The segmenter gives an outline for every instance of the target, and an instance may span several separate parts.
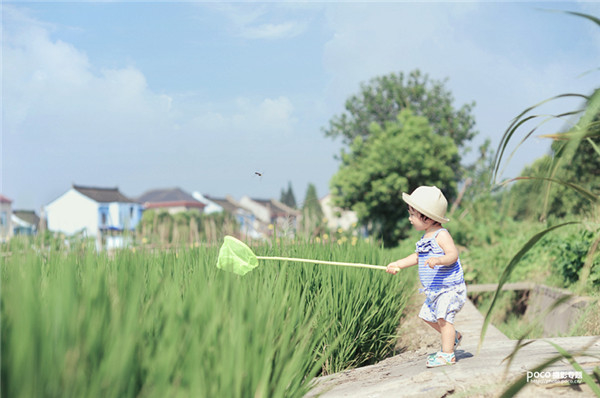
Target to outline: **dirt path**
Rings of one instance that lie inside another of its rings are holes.
[[[522,376],[545,360],[556,355],[557,351],[546,341],[551,341],[570,352],[576,352],[585,346],[593,356],[577,356],[577,361],[588,371],[600,365],[600,339],[596,336],[555,338],[532,341],[518,353],[508,369],[504,360],[512,351],[516,342],[509,339],[490,324],[480,353],[477,346],[484,318],[469,300],[457,317],[456,328],[464,334],[463,342],[457,351],[457,365],[431,369],[425,367],[427,355],[438,350],[440,343],[439,334],[417,317],[423,296],[414,295],[407,309],[408,316],[402,321],[399,331],[400,338],[396,350],[397,354],[373,365],[321,377],[315,380],[315,387],[306,397],[340,398],[345,397],[391,398],[400,397],[496,397],[513,381]],[[586,384],[566,386],[560,383],[529,383],[517,396],[522,397],[586,397],[595,395]],[[563,359],[545,370],[551,372],[573,371],[571,365]]]

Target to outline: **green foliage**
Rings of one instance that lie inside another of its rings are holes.
[[[600,200],[600,193],[598,189],[598,168],[600,153],[597,143],[600,136],[600,89],[595,88],[591,96],[579,94],[561,94],[528,108],[515,118],[501,139],[494,163],[493,180],[499,174],[500,164],[508,144],[519,130],[528,122],[538,120],[542,117],[547,120],[552,119],[560,119],[575,116],[579,117],[576,124],[567,132],[546,136],[556,140],[565,140],[565,144],[553,144],[554,156],[550,169],[540,176],[524,176],[530,181],[542,181],[558,185],[558,189],[565,188],[569,190],[553,194],[549,188],[545,194],[538,192],[538,203],[545,203],[543,207],[542,218],[545,219],[546,204],[551,203],[557,199],[563,200],[568,194],[576,193],[584,196],[591,204],[590,208],[583,211],[577,208],[578,202],[571,199],[557,207],[578,216],[578,220],[554,225],[535,235],[525,244],[506,266],[499,280],[498,287],[486,316],[480,338],[480,346],[484,337],[486,328],[503,284],[507,279],[519,261],[529,254],[537,242],[555,229],[576,222],[590,222],[593,230],[598,231],[598,204]],[[547,102],[566,97],[580,97],[586,100],[583,108],[548,116],[530,114],[535,109]],[[555,344],[551,343],[560,354],[539,365],[535,370],[540,371],[559,359],[567,359],[576,370],[583,371],[583,379],[596,394],[600,396],[600,390],[593,380],[574,360],[572,355]],[[578,251],[574,256],[561,254],[560,269],[567,278],[573,278],[581,257],[581,249],[571,243],[567,248]],[[578,278],[582,280],[581,284],[585,283],[595,262],[593,250],[588,250]],[[523,377],[507,388],[502,396],[514,396],[526,385]],[[600,26],[600,19],[581,13],[566,12],[589,20]],[[521,143],[530,137],[544,121],[542,121],[522,139]],[[536,168],[541,169],[546,159],[537,164]],[[530,189],[531,197],[535,200],[535,189]],[[582,148],[582,144],[589,144],[589,148]],[[592,245],[597,249],[598,239]],[[586,187],[587,182],[591,182],[592,187]],[[516,345],[515,352],[521,347]],[[584,172],[583,176],[575,175]]]
[[[316,236],[323,232],[324,228],[323,222],[324,214],[318,197],[316,188],[314,184],[310,183],[307,188],[306,194],[302,206],[302,231],[305,236]]]
[[[457,148],[451,138],[435,134],[424,117],[417,116],[408,110],[403,110],[398,116],[395,122],[387,122],[384,128],[372,123],[369,138],[356,137],[350,148],[350,153],[342,152],[340,168],[330,182],[333,194],[334,204],[343,208],[351,208],[356,212],[359,219],[365,225],[370,224],[372,233],[382,238],[386,246],[395,246],[401,238],[405,237],[410,226],[406,214],[406,206],[401,197],[402,192],[410,192],[422,185],[437,185],[450,201],[456,194],[457,177],[453,170],[459,167],[460,159]]]
[[[595,152],[594,148],[595,142],[600,142],[600,138],[591,139],[582,141],[578,149],[569,160],[555,157],[561,153],[565,145],[563,141],[557,141],[552,144],[553,155],[547,155],[538,159],[531,165],[525,168],[521,174],[528,177],[534,177],[538,179],[520,181],[511,187],[510,195],[514,196],[517,204],[515,214],[519,219],[544,219],[549,215],[559,219],[570,215],[585,216],[594,210],[596,200],[589,194],[596,195],[600,192],[600,155]],[[555,182],[545,178],[550,175]]]
[[[45,396],[52,397],[303,397],[313,376],[380,359],[388,353],[410,287],[405,276],[391,277],[383,272],[348,269],[339,267],[278,263],[261,266],[243,278],[216,268],[217,246],[202,246],[195,249],[168,251],[121,250],[109,255],[91,249],[36,252],[29,250],[12,254],[1,261],[1,389],[6,396],[17,397]],[[345,261],[385,263],[391,261],[386,251],[364,244],[360,246],[340,245],[305,245],[263,246],[254,248],[262,255],[283,254]]]
[[[137,227],[138,241],[144,244],[171,245],[196,244],[201,241],[205,241],[216,242],[222,240],[223,236],[230,234],[237,230],[237,222],[231,214],[224,212],[208,214],[204,214],[194,210],[185,211],[172,214],[165,210],[158,210],[150,209],[144,211],[142,218]]]
[[[288,186],[287,191],[283,189],[282,189],[280,197],[280,202],[281,202],[288,206],[292,208],[296,208],[296,201],[292,188],[291,182],[288,182]]]
[[[553,254],[555,258],[552,264],[555,271],[560,274],[566,286],[572,285],[579,281],[581,271],[587,259],[591,247],[594,240],[594,235],[592,231],[584,230],[563,238],[548,242],[547,247],[551,248]],[[588,282],[591,288],[596,290],[600,288],[600,252],[596,252],[593,256],[591,273]]]
[[[456,111],[453,104],[454,100],[452,94],[444,87],[445,81],[431,80],[427,74],[423,74],[418,70],[413,70],[407,77],[401,72],[373,78],[367,83],[361,85],[359,94],[351,96],[345,103],[345,112],[332,118],[329,123],[329,128],[323,130],[326,136],[336,137],[341,136],[346,144],[351,144],[358,136],[367,139],[371,134],[371,124],[375,123],[382,129],[387,122],[395,122],[398,114],[403,110],[411,110],[415,115],[424,117],[430,124],[435,135],[449,137],[460,149],[477,134],[473,129],[475,124],[474,117],[470,114],[475,103],[464,105]]]

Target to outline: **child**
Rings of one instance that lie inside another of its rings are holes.
[[[395,274],[401,269],[413,266],[418,264],[420,280],[426,294],[426,298],[419,315],[423,320],[441,334],[442,347],[440,351],[429,356],[426,364],[427,368],[454,364],[456,361],[454,352],[462,339],[462,335],[455,329],[453,324],[456,313],[462,308],[466,300],[466,287],[457,249],[450,234],[441,224],[449,221],[445,216],[447,208],[447,200],[439,189],[434,186],[421,186],[413,191],[411,195],[403,193],[403,199],[409,206],[409,220],[416,230],[424,231],[424,236],[416,243],[416,252],[404,258],[391,263],[387,267],[387,272]]]

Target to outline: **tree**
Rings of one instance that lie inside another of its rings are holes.
[[[307,236],[311,234],[316,235],[318,232],[323,220],[323,211],[319,200],[317,194],[316,188],[314,184],[310,183],[308,186],[302,208],[302,223],[304,232]]]
[[[346,144],[350,145],[356,137],[366,138],[371,134],[370,129],[371,123],[375,123],[383,128],[386,122],[395,122],[398,114],[405,109],[410,109],[415,115],[425,117],[429,123],[434,134],[451,138],[460,150],[477,134],[474,128],[475,120],[471,113],[475,103],[467,104],[456,110],[453,104],[453,95],[444,87],[445,81],[430,80],[427,74],[423,75],[419,70],[413,70],[406,79],[403,73],[389,75],[373,78],[366,84],[362,83],[360,93],[349,98],[345,104],[345,112],[338,116],[334,116],[329,123],[329,128],[323,129],[326,136],[335,138],[341,136]]]
[[[567,158],[563,158],[563,151],[568,142],[563,140],[560,133],[553,136],[561,139],[552,143],[550,155],[544,155],[522,171],[521,178],[536,178],[532,180],[519,181],[511,187],[510,194],[515,200],[515,216],[522,219],[533,218],[545,219],[549,216],[560,218],[570,215],[581,216],[594,210],[594,204],[588,198],[567,184],[554,183],[541,179],[547,177],[555,180],[577,185],[593,194],[600,192],[600,154],[594,149],[600,147],[600,137],[589,137],[579,142],[572,154]],[[568,137],[569,132],[561,134]],[[598,117],[592,122],[597,123]]]
[[[351,144],[349,154],[342,150],[340,168],[330,182],[334,203],[343,208],[352,208],[362,223],[370,226],[371,232],[381,237],[385,245],[395,246],[400,238],[405,237],[407,230],[410,226],[406,214],[406,206],[401,197],[402,192],[410,193],[420,185],[434,185],[440,187],[449,201],[456,195],[457,178],[454,170],[459,167],[460,161],[457,146],[451,137],[436,134],[425,117],[414,115],[410,110],[402,110],[394,122],[386,122],[383,128],[376,123],[371,123],[367,137],[357,136]]]
[[[292,189],[291,182],[288,182],[288,188],[286,192],[284,189],[281,190],[280,201],[281,202],[292,208],[296,208],[296,200]]]

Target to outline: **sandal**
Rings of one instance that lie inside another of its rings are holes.
[[[445,353],[441,351],[437,353],[436,352],[435,356],[430,356],[425,364],[429,368],[450,365],[456,364],[456,359],[454,353]]]

